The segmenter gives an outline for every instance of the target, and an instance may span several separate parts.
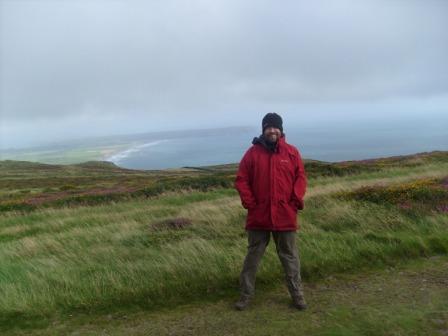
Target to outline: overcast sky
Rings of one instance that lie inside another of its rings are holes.
[[[357,119],[377,117],[407,118],[416,115],[438,116],[448,113],[448,1],[376,0],[301,1],[181,0],[148,1],[116,0],[0,0],[0,144],[2,148],[27,146],[59,139],[97,135],[179,129],[244,125],[259,125],[261,117],[268,112],[277,110],[289,123],[307,123],[317,125],[319,120],[335,118]]]

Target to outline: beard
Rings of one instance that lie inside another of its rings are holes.
[[[266,136],[264,137],[266,141],[267,142],[273,144],[277,142],[278,138],[278,136],[274,136],[273,138],[274,138],[273,140],[270,136]]]

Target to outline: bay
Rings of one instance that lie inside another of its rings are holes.
[[[354,121],[335,120],[321,121],[317,124],[307,122],[285,125],[284,130],[287,142],[296,146],[304,158],[333,162],[351,160],[359,160],[373,158],[412,154],[420,152],[439,150],[448,150],[448,124],[444,118],[436,119],[415,118],[407,120],[392,120],[386,123],[384,120]],[[122,167],[133,169],[158,169],[205,166],[239,162],[245,151],[250,147],[253,137],[261,135],[261,129],[254,126],[247,127],[232,127],[212,129],[195,133],[188,129],[184,135],[180,131],[165,138],[161,132],[158,139],[152,138],[106,159]]]

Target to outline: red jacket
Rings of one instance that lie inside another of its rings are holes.
[[[278,141],[274,152],[270,151],[258,137],[254,139],[253,146],[248,149],[241,160],[235,182],[235,186],[239,193],[244,208],[248,209],[246,224],[246,229],[253,230],[287,231],[296,230],[300,227],[297,220],[297,211],[304,208],[303,198],[305,194],[307,181],[303,163],[298,148],[286,143],[284,134]]]

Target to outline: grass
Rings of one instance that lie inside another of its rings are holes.
[[[212,184],[223,176],[227,179],[232,174],[221,167],[219,173],[213,170],[157,172],[129,172],[140,178],[146,176],[172,183],[173,188],[165,188],[150,197],[129,197],[86,205],[49,204],[26,212],[14,210],[4,212],[0,218],[0,327],[5,331],[21,328],[38,329],[59,315],[76,314],[114,313],[118,309],[155,311],[198,300],[210,302],[237,293],[238,276],[246,250],[244,226],[245,212],[235,191],[224,184]],[[417,207],[399,207],[402,202],[423,202],[428,205],[448,202],[444,181],[446,177],[446,162],[430,160],[419,165],[387,168],[383,170],[329,177],[317,174],[310,178],[310,187],[304,211],[299,214],[301,229],[298,239],[302,263],[302,277],[310,284],[335,274],[361,272],[374,268],[391,267],[416,258],[448,253],[448,214],[436,208],[423,212]],[[264,258],[258,274],[257,288],[274,290],[282,283],[283,273],[272,246]],[[75,168],[78,179],[82,174],[79,169],[90,169],[90,174],[104,181],[101,171],[113,181],[113,176],[119,180],[123,178],[119,167],[90,164]],[[387,196],[392,191],[414,191],[399,193],[398,203],[392,198],[373,197],[366,185]],[[47,167],[32,167],[37,176],[52,176]],[[422,192],[420,188],[435,188],[442,193]],[[32,180],[33,173],[26,171],[25,175]],[[175,181],[188,181],[175,187]],[[166,223],[189,223],[178,226]],[[271,327],[283,330],[281,324]],[[56,170],[68,168],[56,166]]]
[[[266,291],[259,287],[256,296],[248,310],[240,313],[231,308],[236,296],[219,296],[209,293],[207,302],[193,302],[152,310],[143,310],[136,307],[130,309],[118,307],[114,311],[87,313],[79,312],[63,313],[48,320],[34,321],[28,325],[12,328],[7,331],[7,335],[101,335],[227,335],[276,335],[281,334],[302,335],[444,335],[448,331],[448,256],[421,258],[392,267],[364,270],[363,272],[335,274],[316,281],[304,283],[309,307],[307,311],[299,312],[289,307],[288,295],[285,287],[279,286]]]

